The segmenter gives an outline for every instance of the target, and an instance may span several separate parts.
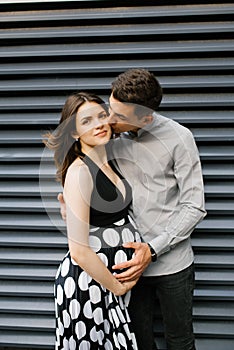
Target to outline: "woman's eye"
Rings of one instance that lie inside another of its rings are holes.
[[[101,116],[100,114],[100,119],[104,119],[107,118],[107,114],[102,114]]]
[[[85,125],[89,123],[89,120],[83,120],[82,123],[82,125]]]

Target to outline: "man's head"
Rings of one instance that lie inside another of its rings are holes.
[[[159,107],[162,97],[162,88],[154,75],[150,72],[144,69],[130,69],[117,77],[112,84],[112,93],[110,99],[110,122],[115,132],[135,131],[152,122],[152,113]]]

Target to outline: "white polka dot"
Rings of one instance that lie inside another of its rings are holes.
[[[69,258],[67,258],[63,261],[61,269],[61,273],[62,277],[65,277],[68,273],[70,265],[70,263]]]
[[[99,330],[97,333],[97,335],[98,343],[102,345],[103,340],[104,338],[104,334],[102,330]]]
[[[100,239],[98,237],[94,236],[89,236],[89,243],[90,247],[93,251],[98,252],[101,248],[101,244],[102,246]]]
[[[114,223],[115,225],[120,226],[124,225],[125,221],[124,217],[123,219],[120,220]]]
[[[116,306],[116,311],[121,322],[124,323],[125,321],[125,319],[122,311],[119,306]]]
[[[67,277],[69,278],[66,278],[64,285],[64,290],[67,298],[71,298],[75,291],[75,283],[72,277]]]
[[[133,345],[133,349],[138,349],[138,348],[135,335],[134,333],[131,333],[131,338]]]
[[[105,350],[113,350],[113,347],[109,339],[107,339],[105,344],[104,347]]]
[[[78,340],[79,339],[83,338],[86,334],[86,326],[84,322],[82,321],[80,321],[76,323],[75,330]]]
[[[116,348],[119,349],[120,347],[119,348],[119,343],[117,337],[115,333],[113,333],[113,337]]]
[[[71,316],[72,320],[73,319],[79,318],[78,317],[80,313],[80,304],[76,299],[72,299],[74,300],[71,300],[69,307],[69,312]]]
[[[63,340],[63,346],[64,350],[69,350],[69,343],[67,339],[65,337]]]
[[[69,350],[76,350],[76,343],[72,335],[69,340]]]
[[[111,312],[113,318],[114,324],[117,326],[115,327],[119,327],[120,323],[120,322],[115,309],[112,309]]]
[[[131,295],[131,291],[129,291],[125,294],[124,298],[124,302],[125,306],[128,306],[130,302]]]
[[[85,304],[83,310],[84,316],[87,318],[91,319],[93,316],[92,314],[91,303],[89,299]]]
[[[122,333],[119,333],[118,336],[119,343],[123,346],[126,347],[127,345],[125,337]]]
[[[132,337],[132,333],[130,333],[129,327],[127,323],[125,323],[123,327],[125,331],[126,336],[127,334],[128,339],[130,339],[131,341]]]
[[[133,234],[128,228],[124,228],[122,231],[122,239],[124,243],[129,242],[134,242],[134,238]]]
[[[103,231],[103,238],[104,240],[109,246],[113,247],[118,245],[120,240],[119,234],[116,230],[111,228],[107,228],[107,229]]]
[[[61,269],[61,263],[56,273],[55,279],[57,279],[59,276]]]
[[[59,335],[63,336],[64,332],[64,328],[62,323],[59,317],[58,319],[58,323]]]
[[[90,301],[95,304],[101,301],[101,292],[99,287],[95,285],[94,285],[90,287],[89,292],[90,297]]]
[[[60,340],[60,335],[59,328],[56,328],[56,342],[58,342],[59,344]]]
[[[76,266],[78,266],[77,262],[72,258],[71,259],[71,263]]]
[[[91,227],[89,230],[89,232],[94,232],[98,230],[99,230],[100,227]]]
[[[121,250],[120,250],[116,252],[114,260],[116,265],[117,264],[118,264],[122,262],[126,262],[127,260],[127,256],[125,252]]]
[[[95,309],[93,313],[94,320],[97,325],[100,325],[103,321],[103,312],[101,308],[99,307]]]
[[[109,334],[110,330],[110,324],[108,320],[106,318],[104,321],[104,330],[106,334]]]
[[[89,286],[88,287],[89,282],[93,279],[84,271],[82,271],[78,279],[78,284],[81,290],[84,291],[88,290]]]
[[[58,284],[57,289],[57,301],[58,305],[62,305],[63,301],[63,290],[60,284],[59,286]]]
[[[58,318],[58,305],[56,297],[55,300],[55,317]]]
[[[80,345],[79,348],[79,350],[90,350],[90,343],[87,341],[83,340]]]
[[[62,315],[63,313],[63,322],[64,328],[68,328],[70,324],[70,317],[67,311],[68,310],[63,310]]]
[[[137,228],[135,222],[131,217],[132,216],[128,215],[128,218],[132,226],[136,229]]]
[[[136,242],[141,242],[141,238],[139,233],[136,231],[135,234],[135,238]]]
[[[97,254],[102,261],[107,267],[108,265],[108,260],[107,256],[103,253],[99,253]]]
[[[97,336],[98,334],[97,333],[96,326],[95,326],[91,329],[90,334],[90,338],[93,342],[97,342],[98,338]]]

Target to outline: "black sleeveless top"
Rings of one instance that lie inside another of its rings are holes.
[[[104,227],[112,224],[118,221],[127,216],[129,207],[131,203],[132,199],[132,193],[131,188],[127,181],[123,177],[116,169],[111,161],[109,161],[109,164],[113,170],[119,177],[123,181],[125,188],[125,199],[119,189],[115,185],[95,163],[86,155],[82,159],[83,161],[88,167],[92,177],[94,186],[93,191],[91,196],[90,211],[90,225],[95,226]]]

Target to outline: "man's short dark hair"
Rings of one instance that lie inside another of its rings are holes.
[[[114,98],[121,102],[132,103],[142,106],[146,107],[152,110],[156,110],[161,103],[163,91],[161,86],[154,74],[145,69],[130,69],[125,72],[119,75],[112,83],[112,93]]]

